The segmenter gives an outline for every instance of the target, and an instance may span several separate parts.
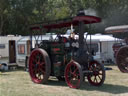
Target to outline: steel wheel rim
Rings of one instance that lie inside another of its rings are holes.
[[[92,71],[92,74],[87,76],[89,83],[90,83],[95,86],[99,86],[104,82],[105,78],[105,72],[101,65],[97,62],[95,61],[91,62],[90,62],[89,66],[89,70]]]
[[[81,79],[80,74],[81,74],[79,69],[77,65],[76,66],[75,62],[72,62],[68,64],[66,68],[65,75],[65,79],[67,83],[70,88],[78,88],[80,84],[80,77]]]
[[[42,83],[42,81],[44,77],[46,69],[45,68],[46,63],[45,62],[44,57],[40,50],[34,50],[31,54],[29,61],[29,71],[32,81],[36,83]]]
[[[118,67],[122,73],[123,72],[128,73],[128,46],[123,46],[125,47],[120,48],[116,56],[116,62],[118,66]]]

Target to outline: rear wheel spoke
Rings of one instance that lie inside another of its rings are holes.
[[[102,79],[98,74],[99,79],[102,80]]]

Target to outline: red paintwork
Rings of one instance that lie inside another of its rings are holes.
[[[84,24],[88,24],[101,22],[101,18],[94,16],[77,16],[67,21],[63,20],[57,22],[53,24],[44,24],[46,25],[42,24],[38,24],[34,26],[31,27],[31,30],[40,30],[41,29],[39,25],[42,25],[42,28],[51,29],[61,28],[66,27],[70,27],[72,23],[73,26],[77,26],[81,20],[82,22],[83,20]]]
[[[65,79],[67,83],[70,88],[77,88],[79,86],[80,82],[80,78],[77,77],[80,77],[79,69],[77,67],[75,63],[76,62],[71,61],[67,66],[67,67],[65,71]],[[70,81],[75,81],[76,79],[77,83],[78,84],[74,84]],[[71,71],[72,67],[76,68],[73,70],[72,69]],[[73,71],[73,72],[72,73],[72,71]]]
[[[53,50],[54,52],[59,51],[60,51],[60,48],[53,48]]]
[[[92,71],[93,71],[93,75],[89,75],[87,76],[88,80],[91,84],[95,86],[99,86],[101,84],[104,73],[103,75],[102,70],[97,70],[98,66],[100,69],[100,66],[98,62],[97,61],[93,61],[91,62],[90,62],[89,66],[89,70]]]
[[[43,76],[45,74],[45,61],[44,60],[40,60],[43,59],[43,58],[40,57],[39,55],[43,55],[41,54],[40,50],[36,50],[36,51],[34,51],[31,53],[30,59],[29,59],[29,73],[30,73],[30,75],[33,82],[35,82],[35,83],[39,83],[39,84],[42,83],[43,78],[41,78],[40,76]],[[36,57],[39,56],[40,58],[37,60]],[[41,72],[42,74],[40,74]],[[40,74],[40,75],[39,75]]]

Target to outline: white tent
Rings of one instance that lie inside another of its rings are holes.
[[[95,58],[100,58],[100,60],[105,62],[106,63],[112,63],[109,61],[111,61],[115,62],[114,58],[115,60],[114,56],[114,52],[112,47],[115,42],[117,38],[112,37],[112,35],[107,35],[95,34],[97,35],[93,35],[91,36],[92,40],[94,39],[98,39],[99,41],[99,48],[100,46],[99,50],[100,48],[98,55],[97,53],[97,57]],[[87,38],[88,39],[90,39],[89,35]]]

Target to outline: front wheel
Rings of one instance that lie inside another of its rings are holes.
[[[100,86],[104,83],[105,79],[105,70],[103,65],[96,61],[91,61],[89,64],[89,71],[91,71],[91,75],[90,73],[87,77],[89,83],[94,86]]]
[[[71,88],[79,88],[83,81],[83,74],[82,69],[79,63],[75,62],[76,61],[72,61],[68,64],[67,65],[65,69],[65,78],[67,85]]]

